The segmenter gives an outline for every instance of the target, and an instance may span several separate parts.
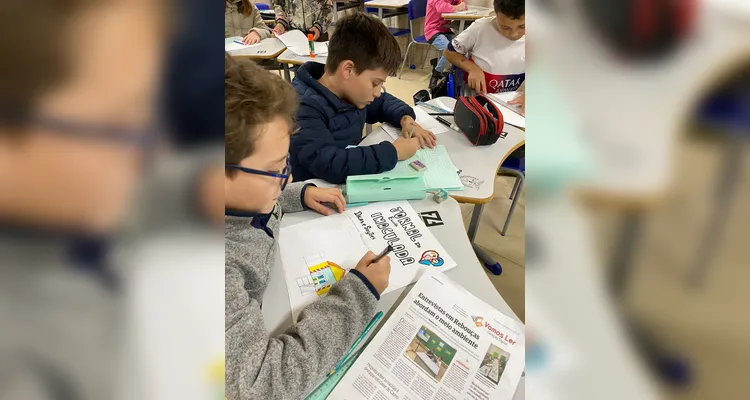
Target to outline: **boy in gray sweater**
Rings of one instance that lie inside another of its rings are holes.
[[[225,310],[226,395],[229,400],[248,399],[296,399],[308,392],[342,357],[373,316],[377,300],[388,284],[390,261],[386,256],[377,263],[372,263],[376,255],[369,251],[326,295],[303,310],[296,324],[277,337],[271,337],[264,326],[261,310],[263,297],[275,259],[276,243],[282,213],[312,209],[329,216],[333,211],[322,203],[332,203],[340,213],[345,210],[345,201],[339,189],[322,189],[306,183],[292,183],[287,158],[293,117],[296,113],[297,99],[293,88],[279,77],[260,68],[251,61],[227,58],[225,76]]]

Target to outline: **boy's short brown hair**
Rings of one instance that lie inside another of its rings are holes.
[[[502,14],[509,18],[513,20],[517,20],[522,18],[525,14],[525,0],[494,0],[493,3],[496,14]]]
[[[225,164],[236,165],[255,151],[254,146],[262,125],[270,122],[278,116],[288,121],[291,127],[298,107],[297,95],[293,88],[279,76],[269,72],[258,66],[252,60],[233,58],[225,53]],[[227,176],[233,176],[235,171],[231,169],[225,169]]]
[[[326,72],[333,73],[343,61],[350,60],[355,64],[355,70],[358,74],[366,70],[373,70],[382,68],[389,74],[395,73],[401,62],[401,51],[397,41],[391,34],[386,26],[378,18],[358,12],[340,19],[335,26],[335,31],[329,42],[326,66]]]

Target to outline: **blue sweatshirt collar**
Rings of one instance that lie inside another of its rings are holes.
[[[0,240],[7,240],[11,242],[27,242],[53,246],[62,249],[68,264],[72,265],[74,269],[99,276],[104,284],[111,289],[117,289],[117,279],[110,269],[109,256],[112,245],[112,240],[111,236],[70,230],[37,228],[13,224],[5,224],[0,221]]]
[[[273,212],[265,214],[238,210],[225,209],[225,216],[237,217],[242,218],[251,218],[251,226],[257,229],[262,229],[266,234],[272,238],[274,237],[272,229],[267,226],[270,219],[273,214]]]
[[[303,85],[318,92],[322,96],[339,112],[343,112],[350,108],[355,107],[354,105],[341,99],[316,80],[323,76],[325,69],[325,65],[315,62],[308,62],[300,66],[296,74],[297,85]]]

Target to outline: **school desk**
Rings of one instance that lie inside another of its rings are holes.
[[[247,57],[247,58],[260,60],[267,59],[276,59],[287,47],[277,38],[273,37],[271,38],[263,39],[258,45],[230,51],[229,54],[234,57]]]
[[[481,266],[478,263],[472,247],[465,234],[462,216],[458,203],[450,198],[439,204],[429,199],[409,201],[413,208],[418,212],[437,212],[444,225],[434,226],[428,228],[458,265],[445,273],[447,276],[479,298],[506,315],[517,320],[518,318],[492,284]],[[269,285],[263,298],[263,312],[266,329],[274,336],[281,333],[292,324],[292,317],[287,286],[284,279],[284,273],[279,254],[277,251],[275,265],[270,274]],[[384,311],[385,317],[380,324],[387,319],[413,284],[382,296],[375,311]],[[281,223],[281,228],[317,218],[326,218],[312,211],[285,214]],[[513,399],[523,399],[525,394],[523,377]],[[332,183],[327,185],[319,180],[314,181],[319,186],[333,187]],[[371,335],[377,332],[376,328]]]
[[[283,65],[285,78],[289,82],[291,82],[291,76],[290,74],[291,68],[288,66],[293,65],[298,66],[303,64],[309,61],[314,61],[325,65],[326,59],[326,55],[313,57],[312,59],[309,55],[305,56],[299,56],[287,48],[276,60]]]
[[[468,140],[463,133],[451,130],[437,135],[437,143],[445,146],[449,153],[453,162],[461,171],[460,175],[465,188],[461,191],[453,191],[448,193],[459,202],[464,203],[474,204],[474,209],[468,231],[469,240],[474,243],[479,222],[484,205],[491,201],[494,195],[494,183],[498,168],[513,151],[525,144],[525,132],[513,126],[507,125],[502,129],[509,134],[503,139],[499,139],[493,146],[473,146]],[[394,141],[381,127],[364,139],[359,145],[372,145],[386,140]],[[456,100],[449,97],[440,97],[427,103],[450,111],[454,109]],[[474,244],[477,256],[487,265],[495,265],[496,261]],[[443,117],[452,123],[453,117]]]
[[[354,0],[352,1],[349,0],[345,1],[333,1],[332,6],[332,19],[335,23],[338,19],[338,12],[353,8],[358,8],[363,9],[363,2],[360,0]]]
[[[403,13],[404,15],[407,11],[407,7],[409,3],[409,0],[372,0],[374,1],[365,2],[364,5],[367,8],[378,8],[378,18],[382,20],[384,17],[384,9],[394,12],[398,12],[398,14],[388,15],[393,16]]]
[[[466,21],[472,22],[482,18],[489,17],[493,10],[489,8],[474,6],[468,6],[469,13],[463,12],[443,13],[442,18],[446,20],[452,21],[454,20],[459,21],[459,28],[458,33],[462,32],[465,28]]]

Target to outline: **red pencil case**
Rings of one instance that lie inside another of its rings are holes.
[[[494,144],[499,138],[503,138],[508,134],[503,131],[504,122],[502,113],[493,102],[483,95],[470,96],[460,96],[457,101],[454,110],[454,120],[457,125],[473,145],[478,146]]]

